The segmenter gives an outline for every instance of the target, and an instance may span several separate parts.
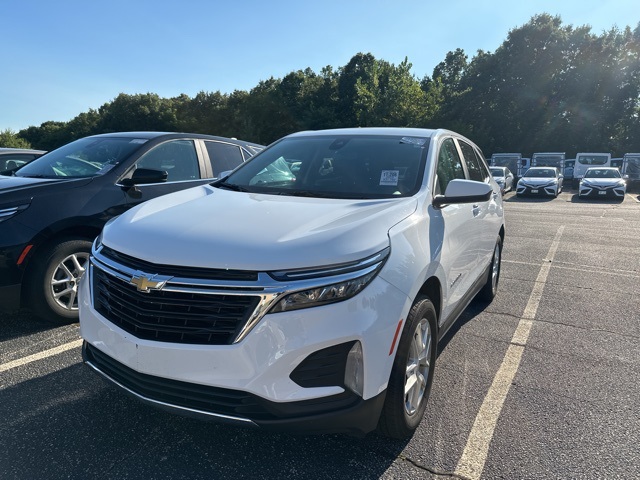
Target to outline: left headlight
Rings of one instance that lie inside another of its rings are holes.
[[[353,297],[365,288],[376,276],[382,268],[390,252],[389,246],[378,253],[360,261],[314,269],[271,272],[270,275],[275,279],[281,281],[303,280],[315,284],[309,288],[304,288],[287,294],[270,309],[269,313],[276,313],[324,305],[343,301]],[[327,278],[327,283],[317,285],[325,277],[331,277],[332,282]]]

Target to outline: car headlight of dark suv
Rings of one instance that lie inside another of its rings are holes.
[[[276,313],[324,305],[343,301],[353,297],[361,291],[372,281],[382,268],[390,252],[390,248],[388,247],[381,251],[360,261],[312,269],[270,272],[270,276],[276,280],[281,281],[311,280],[316,284],[324,277],[331,277],[335,281],[322,285],[296,291],[287,294],[270,309],[269,313]]]
[[[0,207],[0,222],[6,221],[19,213],[29,207],[30,203],[22,203],[17,205],[11,206],[4,206]]]

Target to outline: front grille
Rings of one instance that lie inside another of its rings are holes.
[[[109,274],[94,266],[92,270],[93,300],[94,308],[109,321],[138,338],[157,341],[188,344],[225,345],[231,344],[245,325],[261,299],[257,296],[175,292],[164,290],[138,291],[136,287]]]

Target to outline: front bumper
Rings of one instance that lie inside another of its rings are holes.
[[[624,199],[626,192],[626,188],[617,186],[590,186],[580,185],[579,190],[579,197],[603,198],[607,198]]]
[[[129,395],[149,405],[172,413],[199,419],[251,428],[263,428],[271,430],[310,434],[327,432],[363,435],[375,429],[385,400],[386,390],[367,401],[349,391],[315,400],[279,403],[266,400],[260,397],[240,391],[192,384],[138,373],[107,356],[94,347],[84,342],[82,352],[84,362],[97,373]]]
[[[556,196],[558,193],[558,184],[540,186],[526,185],[519,184],[516,191],[517,195],[538,196]]]
[[[201,345],[172,343],[141,339],[113,324],[94,309],[91,303],[91,275],[85,275],[80,286],[80,323],[81,335],[85,341],[85,362],[103,376],[144,402],[166,410],[228,423],[310,433],[341,432],[362,435],[376,428],[394,357],[390,350],[399,320],[406,317],[411,306],[407,296],[378,276],[363,291],[349,300],[319,307],[266,315],[241,342],[229,345]],[[310,386],[297,378],[294,372],[306,360],[320,350],[349,343],[360,342],[363,356],[363,396],[353,393],[342,385]],[[222,408],[214,402],[193,402],[193,391],[203,393],[207,398],[218,395],[244,398],[237,409]]]
[[[17,222],[13,217],[0,223],[0,267],[0,310],[7,312],[16,311],[21,305],[21,299],[22,285],[27,265],[33,257],[38,245],[38,238],[32,230]]]
[[[21,284],[16,284],[14,285],[0,286],[0,311],[9,312],[17,311],[20,307],[21,299]]]

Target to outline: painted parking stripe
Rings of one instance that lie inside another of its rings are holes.
[[[455,474],[471,479],[479,479],[484,468],[489,448],[499,416],[513,380],[517,372],[543,292],[552,263],[558,248],[565,225],[559,227],[548,253],[541,267],[526,307],[515,331],[502,363],[482,404],[475,420],[464,450],[456,468]]]
[[[40,360],[50,357],[81,346],[83,341],[80,339],[75,341],[67,343],[51,349],[47,350],[3,364],[0,364],[0,373]]]

